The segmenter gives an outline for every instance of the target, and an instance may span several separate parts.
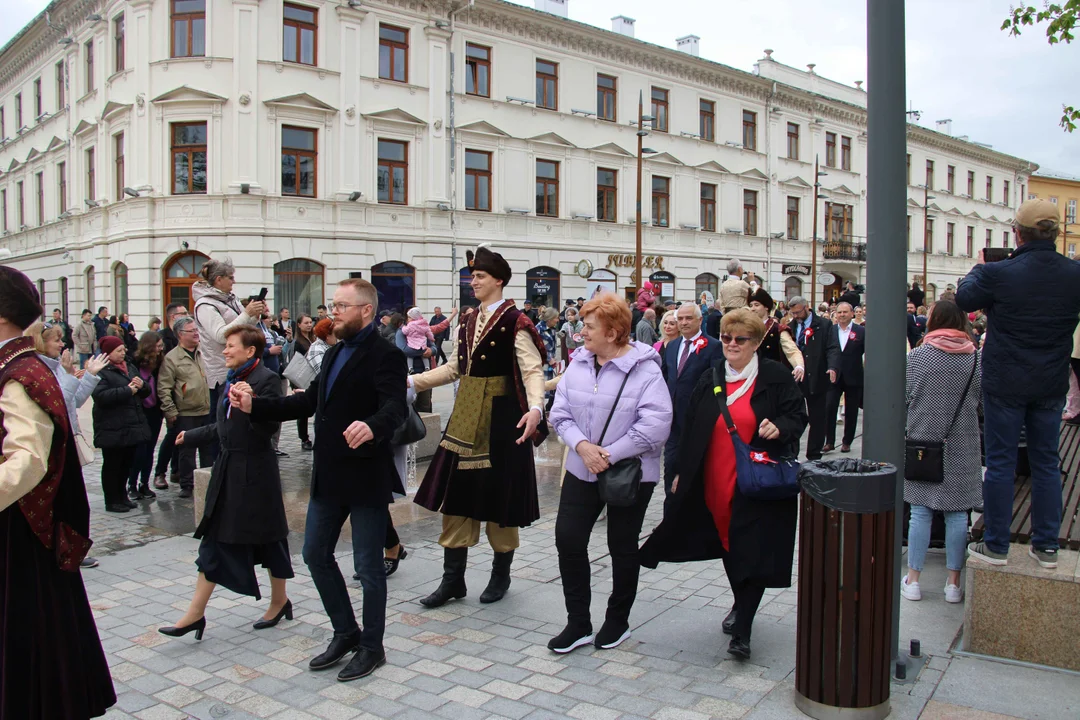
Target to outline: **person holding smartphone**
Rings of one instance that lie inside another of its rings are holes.
[[[1032,487],[1030,556],[1043,568],[1056,568],[1062,510],[1062,487],[1058,451],[1061,416],[1067,394],[1072,338],[1080,311],[1080,264],[1058,253],[1055,244],[1061,228],[1058,205],[1038,198],[1024,202],[1017,210],[1013,228],[1017,248],[1005,259],[997,262],[985,251],[978,264],[960,281],[955,302],[967,313],[983,308],[988,320],[981,374],[983,394],[986,470],[983,486],[984,540],[968,546],[968,555],[997,566],[1008,564],[1016,461],[1021,430],[1025,428]]]

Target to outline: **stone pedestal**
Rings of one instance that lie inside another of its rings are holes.
[[[427,459],[433,456],[441,439],[441,416],[437,413],[418,413],[424,422],[427,431],[425,438],[417,443],[417,459],[422,460]]]
[[[966,596],[963,646],[970,652],[1080,671],[1080,580],[1080,552],[1060,549],[1057,569],[1043,569],[1028,554],[1028,545],[1012,544],[1007,566],[996,566],[969,558],[966,574]]]
[[[195,525],[198,526],[202,519],[204,511],[206,495],[211,475],[211,468],[196,469],[194,473],[194,505]]]

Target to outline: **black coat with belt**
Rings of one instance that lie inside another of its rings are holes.
[[[264,421],[284,421],[315,415],[314,463],[311,493],[313,497],[345,505],[372,507],[385,506],[392,502],[392,490],[397,476],[390,442],[394,432],[406,418],[407,367],[404,353],[374,330],[364,338],[340,371],[328,394],[324,390],[328,376],[338,356],[345,349],[345,342],[339,342],[325,354],[319,376],[305,392],[282,398],[254,398],[252,406],[252,419]],[[357,421],[367,423],[375,439],[351,450],[344,436],[345,429]]]
[[[800,347],[804,356],[805,372],[802,388],[805,395],[814,395],[827,392],[831,384],[827,374],[828,369],[835,369],[839,364],[839,344],[830,320],[812,313],[809,327],[803,331],[803,343]],[[799,343],[799,323],[794,319],[790,325],[797,343]]]
[[[271,439],[279,427],[279,423],[254,421],[250,416],[236,409],[229,413],[221,401],[216,407],[216,423],[184,432],[184,444],[194,446],[217,442],[221,450],[213,467],[207,492],[203,518],[194,534],[195,539],[206,536],[223,543],[262,545],[277,542],[287,537],[289,531],[284,508],[278,463]],[[280,377],[260,363],[245,379],[257,397],[269,399],[281,398]]]
[[[736,486],[729,529],[729,549],[723,547],[712,515],[704,500],[705,462],[715,426],[722,416],[714,393],[712,371],[705,371],[695,388],[677,452],[678,485],[662,522],[640,550],[641,565],[655,568],[659,562],[684,562],[724,558],[730,581],[736,583],[750,580],[762,583],[767,587],[789,587],[791,580],[797,518],[797,498],[778,500],[758,500],[744,496]],[[756,432],[749,445],[776,458],[797,456],[800,438],[807,424],[804,399],[789,370],[777,362],[760,358],[759,372],[751,397],[751,406],[759,423],[767,417],[781,432],[776,440],[764,440]],[[723,378],[723,357],[714,362]]]
[[[132,363],[126,363],[126,372],[121,371],[116,365],[110,363],[99,372],[99,381],[92,392],[93,404],[94,446],[104,449],[135,446],[150,439],[150,430],[142,406],[143,400],[150,395],[150,387],[146,383],[133,395],[129,387],[131,380],[140,374]]]

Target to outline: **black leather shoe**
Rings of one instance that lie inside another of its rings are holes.
[[[748,640],[744,640],[737,636],[733,636],[729,644],[727,652],[736,658],[742,660],[748,660],[751,656],[751,652],[750,645]]]
[[[320,670],[328,668],[336,664],[346,655],[359,649],[359,632],[346,636],[335,636],[331,641],[326,651],[312,659],[309,663],[310,670]]]
[[[180,498],[193,498],[193,488],[183,487],[180,492],[178,496]]]
[[[116,503],[107,503],[106,506],[106,511],[114,513],[125,513],[130,512],[130,508],[126,504]]]
[[[253,629],[257,630],[264,629],[276,626],[284,616],[288,620],[293,620],[293,610],[291,600],[287,600],[285,604],[275,617],[269,620],[261,619],[253,624]]]
[[[406,550],[403,545],[399,545],[399,553],[397,558],[384,558],[384,565],[385,573],[387,577],[395,573],[401,560],[405,559],[408,555]],[[354,579],[358,579],[354,575]]]
[[[174,626],[170,627],[159,628],[158,633],[172,637],[182,637],[194,631],[196,640],[201,640],[206,627],[206,621],[204,616],[197,621],[187,626],[181,627]]]
[[[378,652],[361,647],[348,664],[337,676],[338,681],[345,682],[365,677],[371,674],[378,668],[386,663],[386,657],[384,652]]]
[[[309,440],[304,440],[301,444],[302,451],[313,451],[313,443]]]
[[[453,599],[460,599],[466,597],[467,589],[464,576],[467,562],[468,548],[445,548],[444,553],[444,571],[441,583],[437,589],[428,596],[420,600],[420,603],[426,607],[433,608],[438,607]]]
[[[138,495],[140,499],[152,499],[156,498],[156,493],[151,490],[148,484],[142,484],[138,489]]]
[[[125,492],[121,499],[121,503],[125,505],[130,509],[135,509],[139,507]]]
[[[722,622],[722,630],[724,634],[732,635],[736,619],[736,612],[734,607],[728,614]]]
[[[510,570],[514,554],[514,550],[503,553],[494,553],[491,576],[488,585],[479,598],[480,602],[485,604],[497,602],[503,598],[510,585]]]

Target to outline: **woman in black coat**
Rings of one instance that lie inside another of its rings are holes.
[[[791,583],[797,516],[797,498],[763,500],[746,497],[739,491],[735,475],[734,450],[719,403],[731,399],[727,406],[742,439],[755,449],[765,451],[772,459],[793,458],[798,455],[799,441],[807,423],[804,399],[788,368],[774,361],[758,358],[756,352],[766,330],[761,320],[747,309],[724,314],[720,334],[725,357],[713,363],[724,386],[723,395],[714,394],[713,372],[704,372],[693,393],[676,457],[677,475],[664,518],[640,551],[641,565],[653,568],[660,562],[685,562],[722,558],[735,598],[735,606],[723,622],[722,631],[733,636],[728,651],[738,658],[749,659],[752,622],[766,588],[787,588]]]
[[[126,349],[122,337],[106,336],[100,340],[101,351],[107,355],[109,364],[99,372],[99,381],[92,393],[93,405],[94,445],[102,450],[101,481],[107,512],[125,513],[138,506],[127,496],[126,483],[139,444],[150,440],[150,430],[142,407],[143,401],[150,393],[150,387],[144,383],[137,368],[126,361]]]
[[[213,590],[219,584],[236,593],[261,598],[254,567],[260,564],[270,572],[271,602],[261,621],[254,623],[255,630],[275,626],[283,616],[292,620],[292,606],[286,595],[286,580],[294,577],[287,541],[288,531],[277,459],[271,440],[281,424],[274,422],[253,422],[247,413],[233,412],[228,403],[228,388],[234,383],[246,382],[260,399],[281,397],[281,377],[261,364],[266,338],[259,328],[245,325],[227,330],[223,353],[228,371],[226,390],[219,395],[214,424],[179,433],[175,444],[205,445],[216,441],[221,449],[213,467],[205,501],[204,515],[193,536],[202,539],[196,564],[199,570],[195,592],[187,611],[175,626],[158,629],[164,635],[181,636],[193,631],[200,640],[206,625],[204,612]]]

